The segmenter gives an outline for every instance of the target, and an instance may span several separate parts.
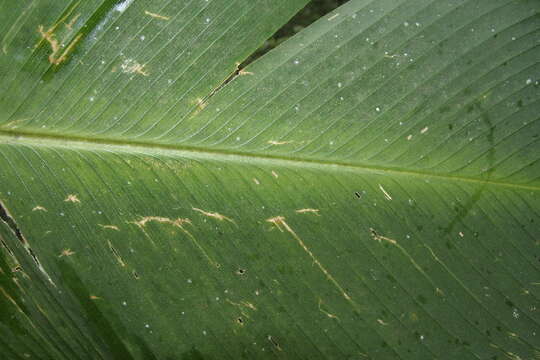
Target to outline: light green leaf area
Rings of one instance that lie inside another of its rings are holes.
[[[239,65],[309,1],[305,0],[60,1],[0,1],[0,352],[5,359],[534,359],[540,357],[540,140],[540,29],[539,2],[534,0],[351,0],[244,69]]]

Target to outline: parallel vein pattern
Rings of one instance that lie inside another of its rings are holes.
[[[540,354],[538,303],[540,298],[540,129],[539,112],[540,7],[536,0],[352,0],[248,67],[239,65],[267,38],[309,1],[305,0],[123,0],[59,1],[32,0],[0,3],[0,353],[8,359],[235,359],[534,359]]]

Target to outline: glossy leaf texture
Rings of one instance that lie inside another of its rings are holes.
[[[244,69],[239,65],[309,1],[305,0],[59,1],[0,1],[0,314],[0,351],[5,359],[23,359],[534,359],[540,355],[538,300],[540,296],[540,95],[540,5],[536,0],[351,0]]]

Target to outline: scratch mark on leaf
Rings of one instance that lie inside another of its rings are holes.
[[[36,255],[30,246],[27,240],[20,230],[12,215],[10,213],[4,204],[0,199],[0,220],[7,224],[7,225],[22,244],[25,249],[34,261],[38,269],[47,279],[55,288],[56,285],[50,276],[43,267],[41,263]]]
[[[338,17],[338,16],[341,14],[337,13],[328,18],[328,21],[331,21]]]
[[[112,230],[119,231],[119,228],[117,226],[113,225],[105,225],[99,224],[97,225],[104,229],[108,229]]]
[[[386,326],[389,324],[387,323],[381,319],[377,319],[377,322],[381,325]]]
[[[305,244],[302,239],[298,236],[288,224],[283,216],[279,216],[267,219],[266,221],[271,223],[282,232],[286,231],[292,235],[292,236],[302,248],[306,252],[321,271],[326,277],[340,292],[344,298],[356,308],[357,306],[350,296],[345,290],[330,273]]]
[[[39,206],[35,206],[32,210],[33,212],[36,211],[42,211],[47,212],[47,209],[45,207],[41,206],[37,205]]]
[[[283,350],[280,346],[278,342],[270,335],[268,335],[267,338],[278,351],[283,351]]]
[[[155,222],[163,224],[168,224],[178,228],[191,239],[192,243],[198,248],[211,265],[217,268],[221,268],[221,265],[212,259],[204,248],[200,244],[197,240],[189,231],[185,229],[184,224],[192,225],[191,220],[187,218],[178,218],[173,220],[169,218],[165,217],[155,216],[146,216],[148,217],[143,217],[139,220],[130,223],[137,225],[150,240],[151,238],[146,232],[144,228],[148,222]]]
[[[2,40],[2,50],[4,54],[8,54],[8,48],[9,44],[13,39],[15,35],[19,32],[24,23],[23,19],[24,20],[27,16],[33,9],[37,3],[36,1],[32,1],[21,13],[10,28],[5,34]]]
[[[273,145],[284,145],[292,143],[292,141],[280,141],[270,140],[269,139],[268,144]]]
[[[392,198],[389,193],[385,190],[381,184],[378,184],[379,188],[383,193],[386,199],[390,201],[392,200]]]
[[[75,254],[76,253],[72,251],[72,250],[68,248],[69,249],[66,249],[62,250],[61,254],[57,257],[61,257],[59,258],[66,256],[64,257],[68,257],[71,256]]]
[[[170,17],[168,16],[161,15],[145,10],[145,14],[154,18],[167,21],[170,20]]]
[[[373,238],[379,242],[384,241],[388,242],[394,245],[397,245],[397,241],[393,239],[379,235],[373,228],[370,228],[371,233]]]
[[[256,178],[253,178],[253,180],[256,185],[260,185],[260,181]]]
[[[272,176],[274,176],[276,178],[280,177],[279,176],[273,169],[271,172]]]
[[[305,209],[301,209],[294,211],[297,213],[301,214],[310,213],[314,214],[318,216],[320,216],[319,213],[320,210],[319,209],[307,208],[303,208]]]
[[[428,130],[429,129],[427,126],[423,128],[420,132],[421,134],[425,134]]]
[[[335,319],[339,321],[339,317],[334,314],[328,312],[322,308],[323,303],[324,304],[321,298],[319,298],[318,301],[318,307],[319,311],[323,313],[328,317],[332,319]]]
[[[225,300],[230,304],[239,308],[242,315],[247,318],[250,318],[249,314],[246,313],[242,310],[246,309],[249,309],[253,311],[257,311],[257,308],[251,303],[246,301],[242,301],[237,303],[230,300],[231,299],[226,298]]]
[[[107,240],[109,247],[114,256],[118,262],[122,267],[126,267],[126,263],[125,263],[117,250],[113,246],[109,239]]]
[[[196,211],[206,216],[214,218],[220,221],[224,221],[224,220],[232,223],[236,225],[235,221],[228,217],[223,215],[216,212],[209,212],[202,210],[198,208],[192,208],[192,210]]]
[[[372,237],[380,243],[383,241],[387,242],[395,246],[396,247],[406,256],[416,269],[429,279],[428,275],[425,272],[420,266],[410,255],[396,240],[380,235],[372,228],[370,228],[370,230]]]

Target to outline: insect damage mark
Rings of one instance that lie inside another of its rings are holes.
[[[114,225],[105,225],[99,224],[97,225],[104,229],[108,229],[118,231],[120,231],[118,227]]]
[[[417,270],[421,273],[427,278],[429,279],[429,277],[425,272],[420,266],[412,257],[396,240],[380,235],[377,231],[372,228],[369,228],[370,232],[373,239],[378,241],[379,243],[386,242],[398,248],[409,260]]]
[[[228,84],[240,76],[250,75],[254,75],[254,73],[245,70],[241,68],[242,64],[237,62],[235,65],[235,69],[217,86],[208,93],[205,97],[196,99],[196,103],[197,107],[192,115],[197,115],[201,110],[205,108],[208,102],[211,98]]]
[[[144,13],[149,16],[153,18],[160,19],[158,20],[163,20],[167,21],[171,19],[170,18],[169,16],[166,16],[155,13],[145,10]]]
[[[69,249],[66,249],[62,250],[61,254],[57,257],[67,257],[71,256],[75,254],[75,252],[68,248]]]
[[[278,342],[277,342],[275,338],[270,335],[268,335],[267,338],[268,340],[274,347],[276,349],[279,351],[283,351],[283,350],[280,346]]]
[[[330,273],[305,244],[302,239],[298,236],[285,220],[285,217],[281,216],[277,216],[266,220],[267,222],[271,223],[282,232],[286,231],[287,232],[292,235],[292,236],[302,248],[310,257],[312,260],[326,277],[340,292],[343,297],[352,305],[356,308],[358,307],[346,291]]]
[[[13,217],[9,212],[2,201],[0,199],[0,219],[7,225],[22,244],[24,248],[33,260],[35,263],[38,269],[47,279],[52,285],[56,287],[56,285],[48,273],[46,272],[38,258],[30,247],[28,242],[20,230]]]
[[[226,302],[234,306],[239,308],[241,314],[245,317],[249,319],[250,317],[248,313],[244,312],[244,309],[248,309],[252,311],[257,311],[257,308],[251,303],[246,301],[234,302],[227,298]]]
[[[8,52],[8,46],[13,40],[16,34],[19,32],[28,16],[29,16],[37,4],[37,1],[32,1],[21,13],[17,19],[14,22],[10,28],[5,34],[2,40],[2,52],[6,55]]]
[[[294,143],[291,141],[281,141],[269,140],[267,143],[271,145],[284,145]]]
[[[107,240],[108,244],[109,247],[112,253],[118,262],[122,267],[126,267],[126,263],[123,260],[119,253],[109,240]]]
[[[76,194],[68,194],[66,198],[65,200],[64,198],[64,202],[81,203],[81,202],[78,198]]]
[[[0,293],[2,293],[5,298],[14,305],[14,306],[20,313],[24,314],[24,312],[18,304],[7,292],[1,285],[0,287]]]
[[[392,199],[391,195],[385,190],[381,184],[378,185],[380,190],[382,191],[384,195],[387,200],[391,201]]]
[[[339,321],[339,317],[334,314],[330,313],[322,308],[322,306],[324,303],[320,297],[318,300],[318,307],[319,311],[326,315],[329,318],[334,319]]]
[[[40,34],[42,39],[48,42],[51,48],[51,52],[48,58],[50,64],[57,66],[63,62],[67,59],[69,53],[73,50],[75,46],[80,40],[83,34],[82,33],[78,34],[64,49],[63,43],[58,41],[54,32],[59,23],[57,23],[51,27],[46,31],[43,25],[38,25],[38,31]],[[41,41],[36,45],[36,47],[40,45]]]
[[[166,217],[154,216],[146,216],[148,217],[143,217],[139,220],[131,223],[136,225],[144,231],[144,227],[150,222],[155,222],[163,224],[168,224],[172,225],[176,227],[183,228],[184,223],[185,224],[191,224],[191,220],[186,218],[178,218],[174,220],[171,219]]]
[[[70,31],[74,30],[73,29],[73,26],[77,21],[81,15],[80,13],[76,15],[69,21],[70,22],[64,24],[66,28]]]
[[[296,213],[301,214],[311,213],[317,216],[320,216],[319,213],[320,210],[318,209],[309,208],[305,208],[303,209],[299,209],[295,211]]]
[[[138,226],[145,235],[145,236],[151,240],[151,238],[145,230],[145,226],[150,222],[156,222],[162,224],[167,224],[180,229],[183,233],[189,237],[192,242],[200,251],[203,255],[209,262],[213,266],[217,268],[221,268],[221,265],[212,259],[204,248],[200,244],[196,238],[184,227],[187,224],[192,226],[191,220],[187,218],[183,218],[171,219],[166,217],[154,216],[146,216],[137,221],[128,222],[137,226]]]
[[[379,235],[373,228],[370,228],[370,230],[372,237],[376,240],[380,242],[385,241],[390,243],[394,245],[397,245],[397,241],[393,239],[383,236]]]
[[[228,217],[223,215],[216,212],[209,212],[202,210],[198,208],[192,208],[192,210],[196,211],[208,217],[211,217],[216,219],[220,221],[227,221],[232,223],[236,225],[235,221]]]
[[[132,74],[139,74],[144,76],[148,76],[149,74],[146,69],[146,64],[141,64],[135,60],[133,59],[127,59],[121,64],[121,68],[123,73]]]

